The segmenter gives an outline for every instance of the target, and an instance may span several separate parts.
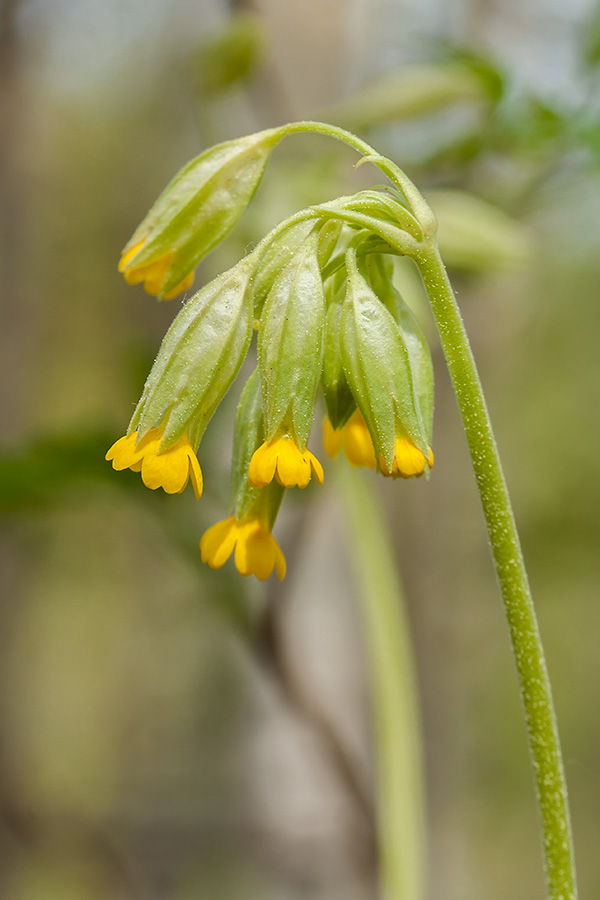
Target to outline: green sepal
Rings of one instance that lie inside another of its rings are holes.
[[[356,408],[356,403],[343,368],[340,344],[340,322],[343,304],[344,291],[342,287],[328,305],[326,316],[325,337],[325,346],[321,384],[328,417],[334,429],[340,429],[350,417]]]
[[[393,283],[394,268],[392,259],[378,253],[374,253],[358,258],[358,267],[379,299],[395,319],[408,352],[415,393],[428,442],[431,445],[433,421],[433,367],[430,350],[422,329],[416,317]]]
[[[396,320],[409,356],[415,394],[418,404],[428,445],[432,443],[433,415],[434,381],[433,365],[430,350],[424,333],[415,315],[397,290],[393,288],[396,299]]]
[[[352,195],[343,196],[314,208],[323,213],[333,214],[346,221],[352,222],[351,214],[355,214],[354,221],[363,222],[366,229],[370,221],[376,223],[376,227],[371,226],[370,230],[384,238],[389,234],[392,244],[397,246],[398,242],[393,237],[400,229],[417,242],[423,237],[421,227],[411,212],[407,209],[404,199],[396,189],[391,188],[384,190],[368,189]]]
[[[393,271],[393,261],[389,258],[380,253],[368,253],[360,254],[360,248],[357,248],[357,268],[379,299],[396,319],[396,312],[397,294],[392,283]]]
[[[256,368],[248,379],[240,397],[235,424],[232,467],[231,498],[230,505],[239,521],[251,510],[272,530],[285,490],[276,480],[261,489],[249,487],[248,478],[248,468],[253,454],[264,441],[264,427],[259,370]]]
[[[333,254],[339,241],[342,229],[342,223],[334,219],[330,219],[321,224],[319,235],[318,255],[319,263],[321,270],[326,266]]]
[[[244,386],[238,406],[234,434],[230,506],[234,511],[237,517],[241,518],[257,497],[260,489],[250,487],[248,480],[248,468],[253,454],[264,441],[264,424],[259,371],[256,367]]]
[[[232,383],[246,355],[251,338],[253,317],[252,312],[251,282],[255,267],[255,258],[250,255],[204,287],[191,298],[174,320],[163,341],[130,424],[129,431],[137,430],[140,436],[153,427],[165,427],[161,449],[168,449],[188,430],[192,446],[197,446],[210,419]]]
[[[381,253],[371,253],[357,258],[358,270],[365,278],[379,299],[395,319],[408,353],[415,392],[429,445],[433,427],[433,365],[428,343],[415,315],[393,283],[394,265],[393,260]]]
[[[325,300],[318,258],[318,233],[313,233],[281,272],[274,283],[264,307],[260,322],[258,350],[265,420],[265,437],[268,441],[279,431],[289,434],[303,451],[306,446],[313,418],[315,397],[323,360],[325,312]]]
[[[294,224],[288,228],[278,237],[267,245],[261,255],[258,269],[253,281],[254,312],[256,319],[260,318],[264,304],[277,276],[297,252],[317,224],[312,220],[305,220]]]
[[[232,230],[256,191],[271,152],[282,137],[280,130],[271,129],[212,147],[185,165],[165,189],[138,228],[124,249],[125,254],[142,240],[144,244],[124,269],[135,269],[160,259],[167,253],[173,253],[159,292],[162,296],[175,289],[195,267],[202,258]]]
[[[342,361],[347,380],[370,432],[377,455],[382,457],[389,469],[392,465],[396,437],[409,436],[426,457],[428,453],[427,432],[415,393],[409,353],[401,331],[389,310],[383,305],[356,266],[355,253],[350,250],[347,254],[348,282],[340,323],[340,341]]]

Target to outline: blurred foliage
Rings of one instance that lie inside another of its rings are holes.
[[[263,59],[265,39],[264,27],[259,17],[249,14],[240,14],[229,20],[225,28],[201,45],[192,59],[192,76],[195,89],[201,97],[217,94],[233,87],[242,85],[255,74]]]
[[[14,66],[3,84],[2,170],[6,320],[2,335],[5,443],[0,453],[3,622],[0,706],[0,837],[7,865],[0,875],[0,897],[15,900],[62,898],[209,898],[369,900],[375,896],[370,824],[340,772],[354,769],[358,783],[370,785],[369,734],[359,626],[354,632],[342,528],[329,487],[294,498],[280,534],[290,573],[280,589],[243,582],[227,567],[215,574],[200,564],[197,543],[203,529],[225,515],[234,395],[228,397],[202,443],[203,502],[146,491],[135,473],[114,473],[102,457],[123,429],[174,309],[124,285],[116,270],[119,249],[177,167],[212,142],[279,123],[302,109],[302,78],[289,76],[297,43],[325,83],[332,73],[299,32],[277,32],[277,12],[212,21],[208,5],[163,4],[127,9],[90,0],[83,4],[13,4],[14,26],[3,31],[3,66]],[[598,416],[600,130],[596,97],[598,10],[578,28],[573,50],[581,65],[564,94],[541,90],[484,49],[430,43],[408,59],[397,48],[381,76],[312,116],[351,125],[407,170],[439,213],[440,238],[479,362],[520,524],[554,684],[571,788],[583,896],[598,896],[598,657],[599,431]],[[452,900],[543,895],[533,795],[514,676],[465,447],[442,362],[438,357],[433,476],[428,484],[382,486],[411,606],[425,720],[432,848],[431,896]],[[198,285],[235,261],[273,224],[299,207],[372,183],[373,172],[321,138],[302,138],[278,148],[254,203],[229,239],[201,266]],[[86,67],[65,77],[61,55],[102,19],[110,40],[98,46],[100,79],[93,81]],[[434,341],[420,285],[400,260],[398,281]],[[534,27],[521,37],[535,56]],[[327,25],[325,7],[310,28]],[[378,51],[364,48],[376,69]]]

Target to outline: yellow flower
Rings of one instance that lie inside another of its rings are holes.
[[[359,410],[356,410],[346,423],[339,429],[333,429],[329,418],[325,418],[323,440],[325,449],[330,457],[335,458],[342,449],[349,463],[356,467],[376,468],[376,455],[368,428]]]
[[[408,437],[398,437],[395,442],[395,451],[391,471],[387,467],[382,457],[379,461],[382,474],[389,477],[409,478],[414,476],[419,477],[424,473],[427,464],[432,469],[434,462],[433,451],[429,447],[427,460],[423,454]]]
[[[248,471],[248,481],[251,486],[257,488],[263,488],[275,478],[283,487],[290,488],[296,486],[304,489],[311,479],[311,469],[318,483],[322,485],[324,478],[323,468],[317,458],[307,449],[301,451],[294,439],[288,436],[277,436],[262,444],[253,454]]]
[[[201,559],[213,569],[218,569],[225,563],[235,549],[235,564],[239,573],[244,576],[254,575],[261,581],[266,580],[276,568],[280,582],[286,575],[286,561],[278,543],[260,519],[250,514],[239,520],[234,516],[215,524],[206,531],[200,541]]]
[[[160,295],[160,289],[172,260],[174,253],[170,251],[150,262],[136,266],[132,264],[135,257],[145,242],[143,239],[122,255],[118,268],[119,272],[123,272],[127,284],[136,284],[143,281],[146,292],[152,295]],[[162,300],[170,300],[191,286],[194,276],[193,270],[184,280],[168,293],[162,296]]]
[[[159,428],[153,428],[138,441],[137,431],[121,438],[109,449],[105,458],[111,462],[115,471],[129,468],[133,471],[140,472],[144,484],[152,490],[162,487],[165,492],[171,494],[183,492],[190,477],[196,497],[200,499],[203,487],[202,471],[186,434],[168,449],[161,451],[160,446],[164,431]]]

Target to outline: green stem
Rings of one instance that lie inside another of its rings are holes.
[[[358,582],[367,647],[375,729],[377,777],[377,812],[382,896],[387,900],[421,900],[424,896],[424,811],[421,763],[421,747],[416,682],[412,659],[412,647],[401,588],[386,525],[365,475],[341,466],[339,476],[351,536],[352,558]]]
[[[565,777],[550,685],[539,631],[509,496],[478,373],[457,303],[437,247],[425,247],[416,258],[430,301],[461,413],[482,503],[511,638],[525,714],[543,832],[547,888],[549,900],[576,900],[577,892],[575,866]]]

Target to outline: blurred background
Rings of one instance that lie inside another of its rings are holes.
[[[377,897],[373,801],[373,754],[368,679],[348,538],[336,488],[335,463],[327,464],[325,487],[290,493],[275,532],[289,563],[284,584],[241,579],[231,562],[216,574],[201,564],[197,544],[203,530],[226,514],[232,427],[239,386],[226,397],[200,448],[206,493],[198,504],[191,490],[173,498],[144,489],[138,474],[113,472],[102,456],[124,431],[157,348],[181,301],[159,304],[116,274],[119,252],[159,192],[183,162],[215,142],[299,118],[324,118],[355,130],[408,171],[439,213],[440,240],[479,363],[521,531],[555,695],[570,790],[582,897],[600,896],[600,672],[598,399],[600,395],[600,9],[590,0],[303,0],[0,0],[1,375],[0,898],[10,900],[373,900]],[[424,736],[429,839],[429,897],[450,900],[544,898],[534,796],[513,663],[459,416],[415,272],[403,263],[397,277],[431,337],[436,372],[435,467],[430,481],[393,483],[369,476],[386,514],[406,592],[417,665]],[[378,180],[376,173],[353,169],[355,154],[322,138],[297,136],[276,151],[253,204],[229,239],[200,266],[196,286],[230,265],[284,215]],[[323,458],[317,425],[312,448]]]

